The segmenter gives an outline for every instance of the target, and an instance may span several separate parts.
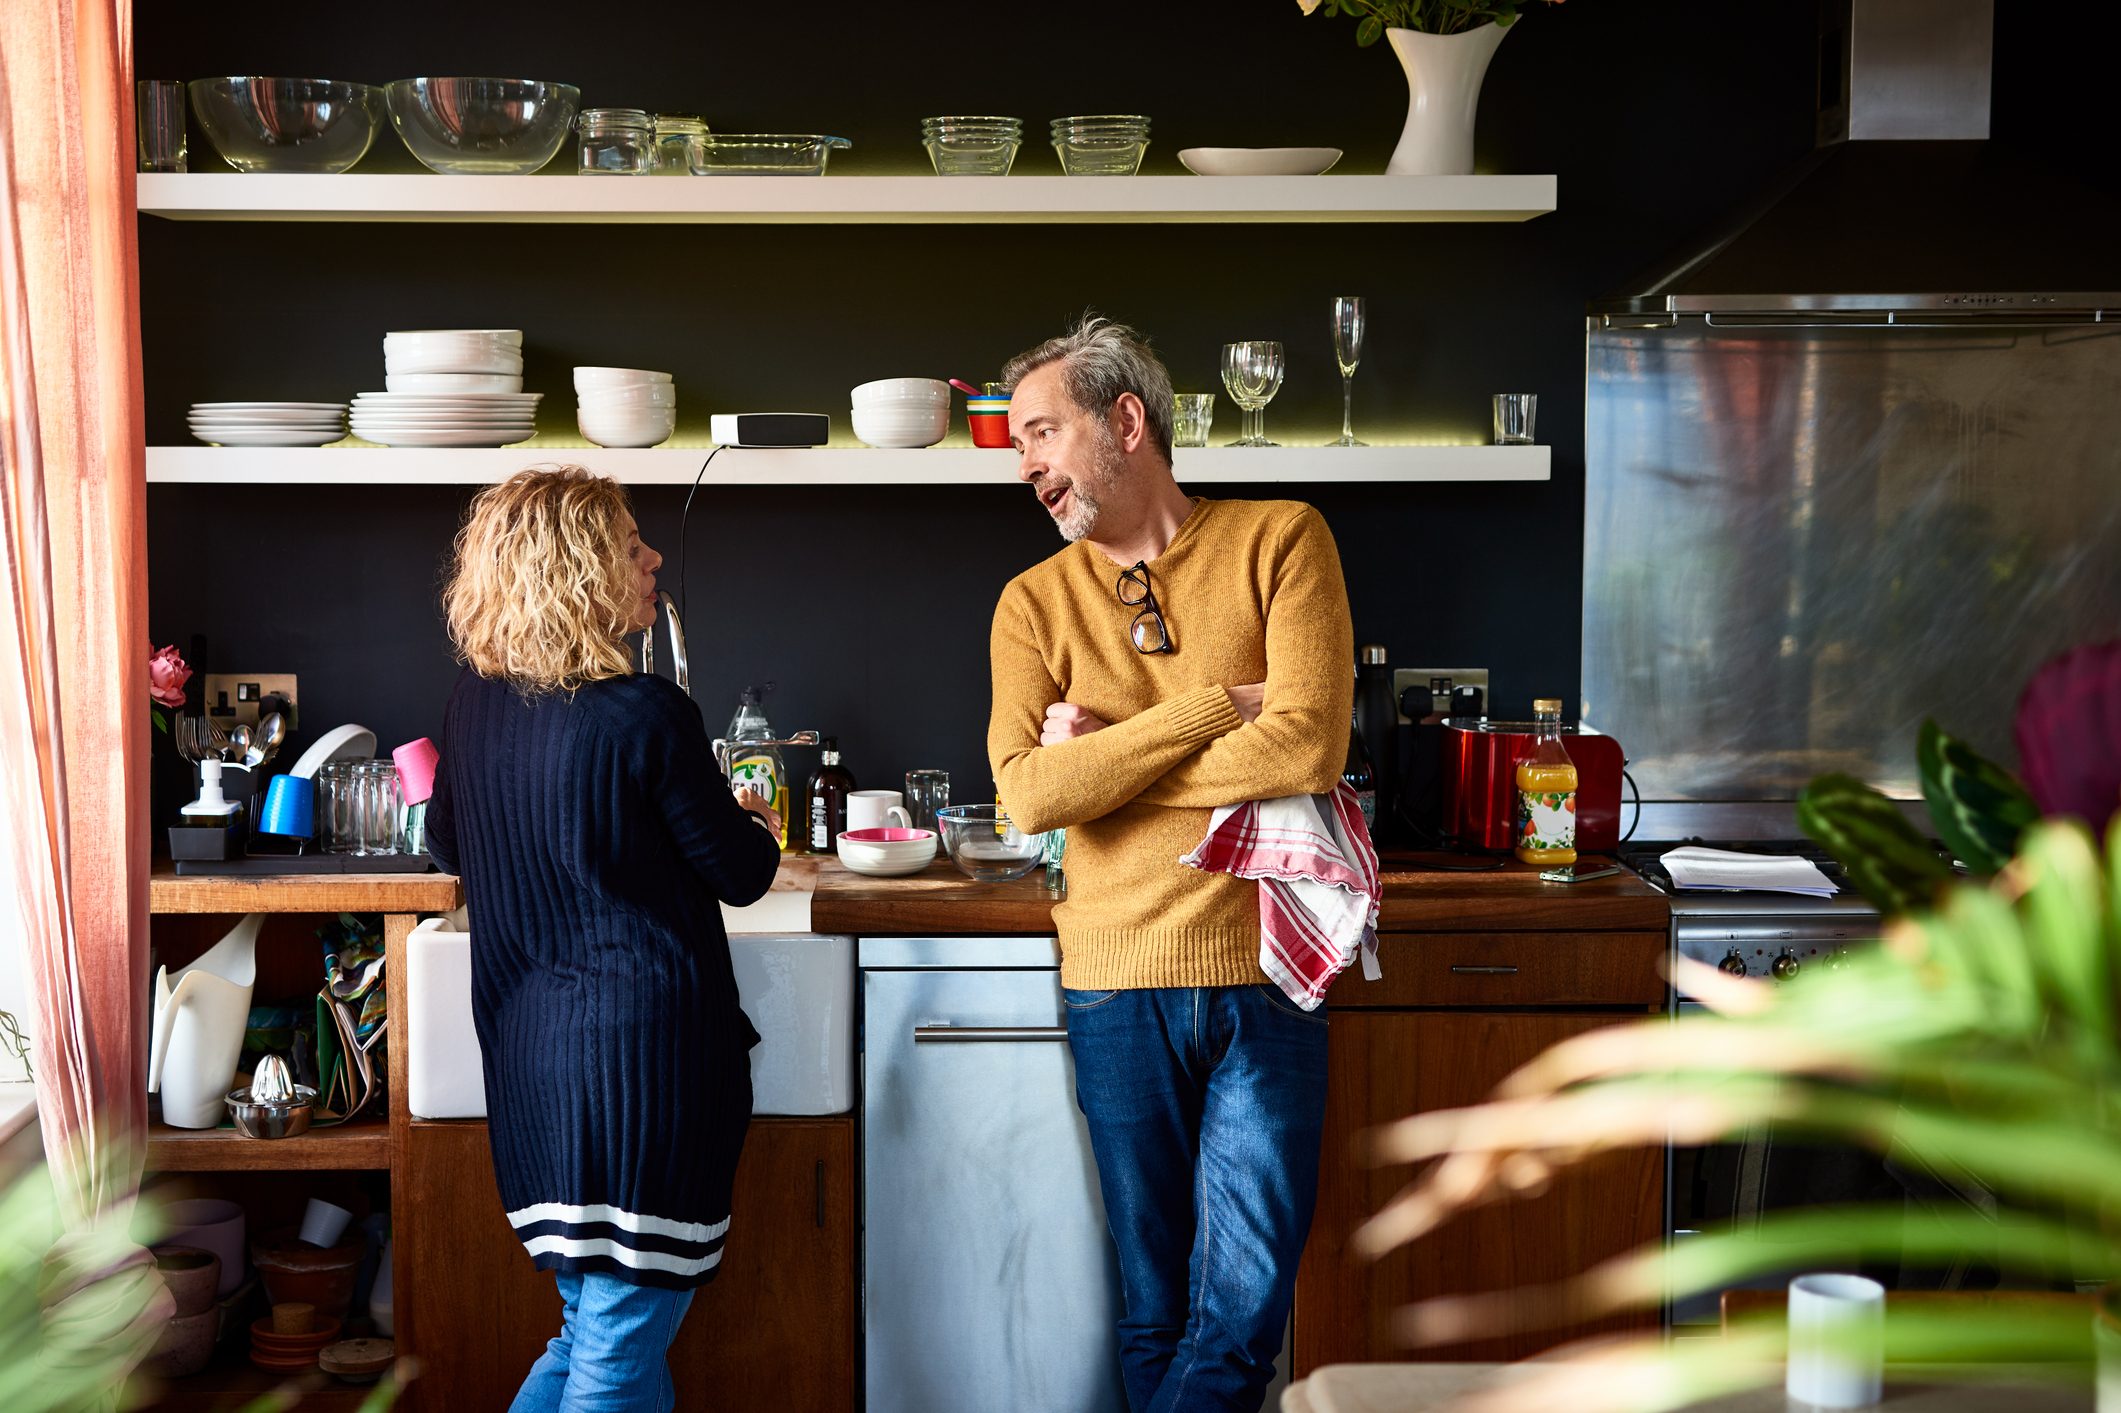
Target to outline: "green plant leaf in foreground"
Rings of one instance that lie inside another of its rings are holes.
[[[1982,876],[2000,871],[2017,849],[2020,836],[2039,816],[2034,801],[2019,781],[1964,742],[1944,733],[1933,720],[1925,719],[1918,735],[1917,760],[1926,806],[1940,837],[1963,863]]]
[[[1796,810],[1798,826],[1842,864],[1860,893],[1890,917],[1928,906],[1938,888],[1952,877],[1949,867],[1911,825],[1894,802],[1867,785],[1846,774],[1829,774],[1812,781],[1800,795]]]

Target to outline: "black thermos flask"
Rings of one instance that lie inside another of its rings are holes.
[[[1377,787],[1377,817],[1381,824],[1396,819],[1393,812],[1397,791],[1396,731],[1398,712],[1386,647],[1372,644],[1359,648],[1355,706],[1357,729],[1370,758]]]

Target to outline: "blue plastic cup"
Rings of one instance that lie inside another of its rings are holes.
[[[257,830],[264,833],[306,839],[311,838],[314,832],[315,788],[313,779],[283,773],[272,777],[268,783],[262,808],[259,812]]]

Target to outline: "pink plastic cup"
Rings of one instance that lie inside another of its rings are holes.
[[[392,754],[398,773],[404,800],[407,805],[419,804],[429,799],[433,792],[434,778],[439,758],[437,749],[431,739],[423,737],[397,747]]]

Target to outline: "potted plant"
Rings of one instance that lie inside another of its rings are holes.
[[[1394,175],[1464,175],[1473,172],[1473,134],[1481,84],[1489,61],[1523,6],[1516,0],[1296,0],[1303,13],[1356,18],[1356,42],[1365,48],[1384,37],[1399,59],[1409,84],[1410,102],[1406,125],[1385,171]]]
[[[1882,945],[1832,970],[1775,988],[1684,962],[1686,986],[1715,1013],[1596,1031],[1556,1046],[1510,1077],[1484,1106],[1415,1116],[1382,1132],[1379,1160],[1434,1164],[1358,1235],[1373,1253],[1419,1238],[1462,1209],[1540,1189],[1557,1169],[1605,1150],[1667,1142],[1709,1144],[1764,1120],[1818,1139],[1886,1150],[1995,1194],[1993,1211],[1917,1211],[1904,1206],[1804,1208],[1615,1259],[1558,1286],[1432,1301],[1406,1312],[1401,1326],[1417,1345],[1558,1325],[1789,1270],[1888,1258],[1943,1265],[1974,1251],[2003,1275],[2066,1291],[2121,1276],[2121,815],[2106,819],[2121,800],[2121,642],[2070,654],[2038,675],[2019,706],[2018,737],[2032,792],[1930,725],[1917,752],[1932,822],[1968,874],[1955,877],[1890,802],[1845,777],[1823,777],[1800,802],[1799,821],[1848,867],[1851,879],[1889,915]],[[1478,1407],[1660,1410],[1781,1379],[1782,1320],[1733,1323],[1723,1340],[1667,1341],[1658,1335],[1582,1351],[1498,1392]],[[2121,1331],[2108,1296],[2099,1313],[2069,1299],[1967,1302],[1965,1309],[1887,1306],[1887,1356],[1898,1362],[2046,1364],[2054,1378],[2081,1377],[2081,1360],[2099,1351],[2102,1413],[2121,1412]]]

